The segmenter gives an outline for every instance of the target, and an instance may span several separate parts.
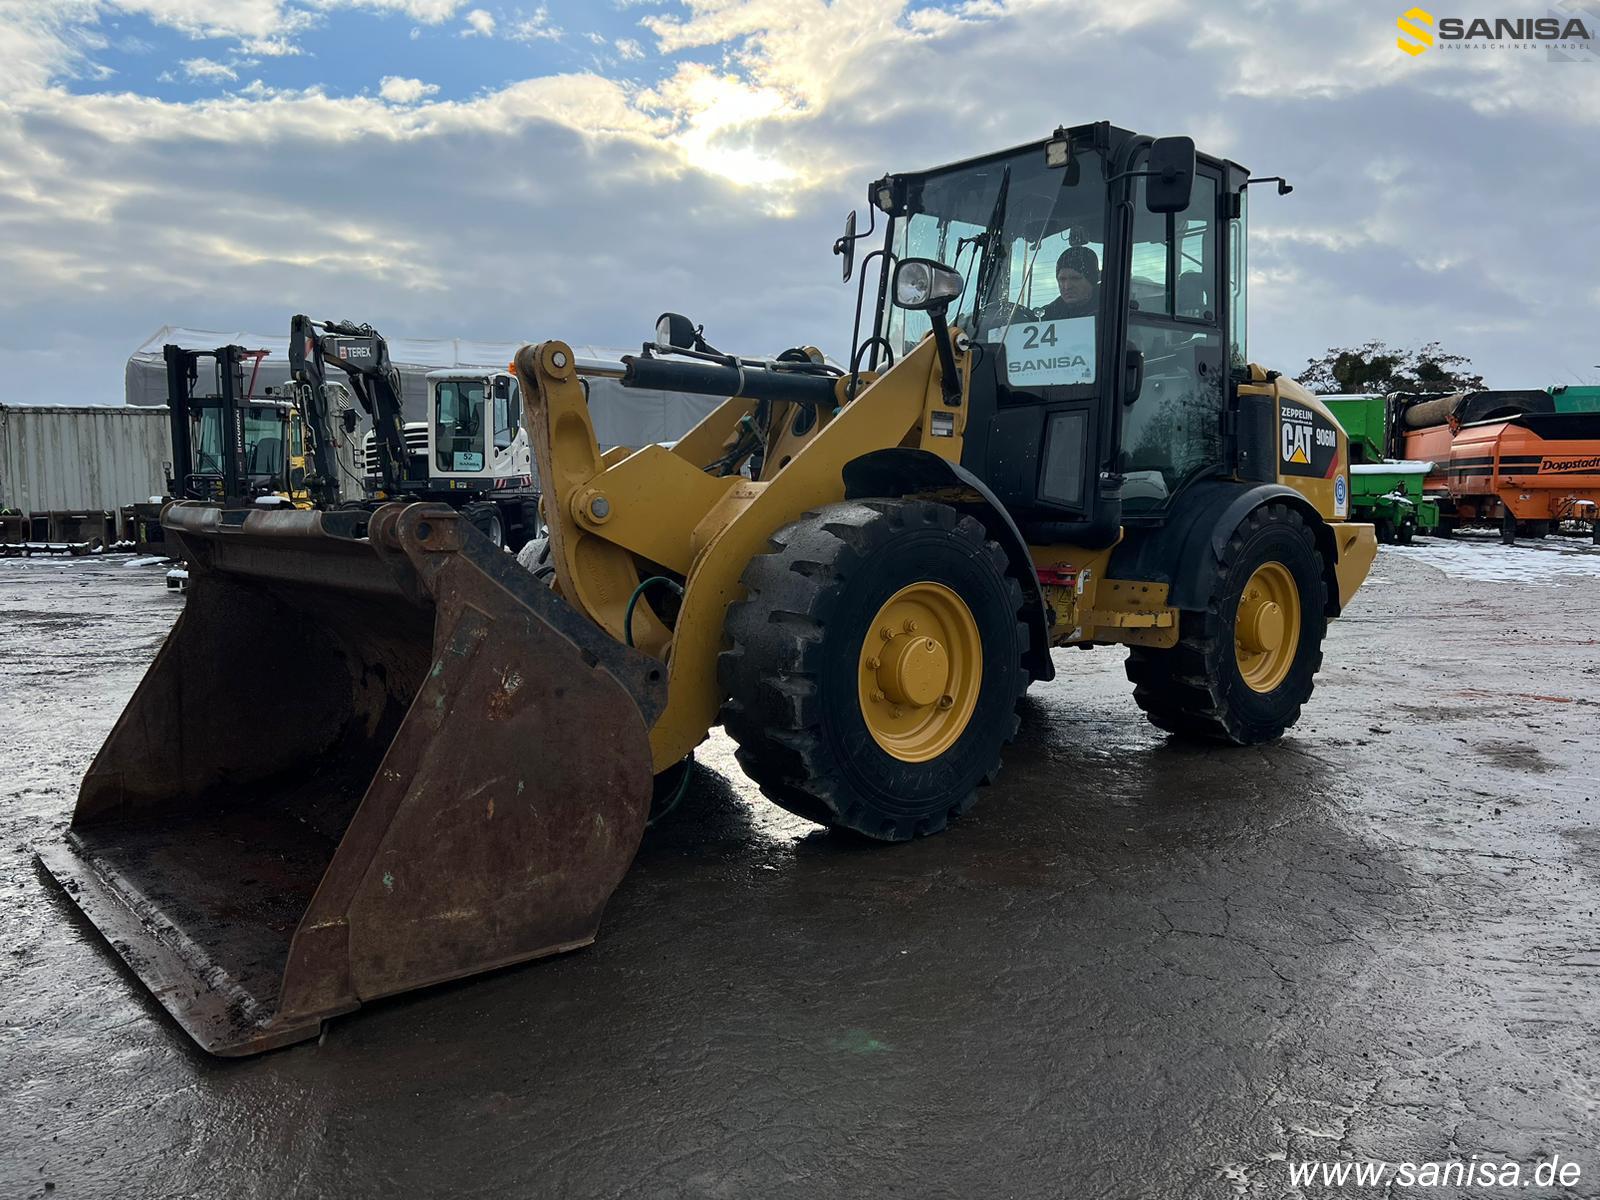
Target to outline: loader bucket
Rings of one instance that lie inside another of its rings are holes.
[[[369,512],[235,511],[175,503],[162,524],[190,565],[187,605],[86,775],[65,841],[39,853],[42,863],[182,1027],[212,1054],[242,1056],[316,1036],[324,1020],[376,998],[588,944],[643,835],[652,783],[648,730],[666,700],[661,664],[615,642],[444,505],[391,504]]]

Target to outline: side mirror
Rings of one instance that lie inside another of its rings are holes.
[[[894,302],[897,306],[914,311],[929,311],[944,308],[951,299],[959,297],[964,289],[964,280],[961,274],[948,266],[931,259],[907,258],[897,264],[893,279]]]
[[[1185,136],[1157,138],[1150,147],[1146,183],[1146,207],[1152,214],[1180,213],[1188,208],[1191,199],[1195,169],[1195,148],[1193,139]]]
[[[493,382],[493,395],[495,399],[508,399],[510,394],[510,382],[508,378],[504,376],[496,376]]]
[[[685,316],[675,313],[664,313],[658,319],[655,329],[655,345],[662,350],[679,349],[696,349],[697,339],[694,324]]]
[[[833,245],[833,253],[843,258],[842,281],[848,282],[852,276],[856,235],[856,211],[851,209],[845,221],[844,233]]]

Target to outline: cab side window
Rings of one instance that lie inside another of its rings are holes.
[[[1144,180],[1137,180],[1129,294],[1130,311],[1216,323],[1215,305],[1217,180],[1197,173],[1190,207],[1180,214],[1157,214],[1148,212],[1144,204]]]
[[[1219,294],[1218,178],[1204,170],[1196,173],[1190,206],[1179,214],[1153,214],[1145,208],[1144,178],[1135,180],[1133,236],[1130,259],[1128,340],[1144,358],[1144,377],[1139,397],[1124,413],[1122,433],[1125,510],[1131,513],[1159,511],[1190,477],[1217,465],[1222,451],[1223,370]]]
[[[494,406],[495,426],[494,445],[496,450],[504,450],[510,446],[518,430],[520,408],[516,380],[497,379],[494,384]]]

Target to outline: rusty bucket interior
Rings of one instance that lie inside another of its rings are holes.
[[[588,944],[643,835],[652,783],[648,730],[665,701],[660,664],[613,641],[445,506],[388,504],[374,512],[238,511],[175,503],[162,521],[191,570],[186,607],[86,775],[65,841],[39,852],[45,867],[180,1025],[210,1053],[246,1055],[318,1035],[322,1022],[367,1000]]]

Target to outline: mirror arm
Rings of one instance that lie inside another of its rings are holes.
[[[1159,176],[1164,172],[1149,170],[1129,170],[1111,176],[1105,181],[1107,186],[1118,181],[1129,178]]]
[[[840,255],[845,253],[846,242],[858,241],[870,236],[874,233],[876,221],[876,208],[869,205],[869,227],[864,231],[858,231],[848,238],[842,236],[836,239],[833,245],[833,254]]]
[[[1248,178],[1243,186],[1246,188],[1252,184],[1275,182],[1277,186],[1277,195],[1287,195],[1293,191],[1293,185],[1289,184],[1285,178],[1280,176],[1271,176],[1273,177]]]

